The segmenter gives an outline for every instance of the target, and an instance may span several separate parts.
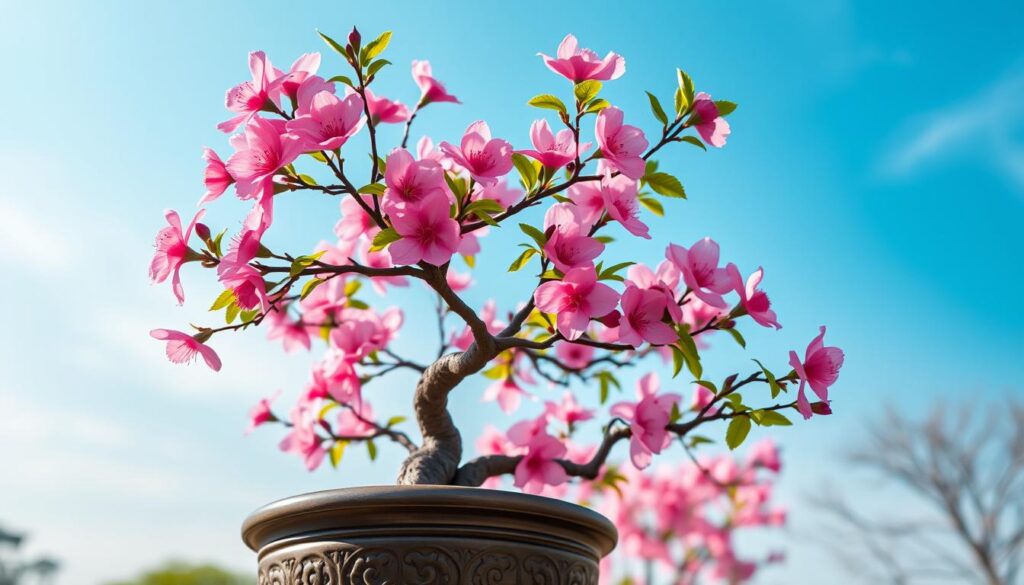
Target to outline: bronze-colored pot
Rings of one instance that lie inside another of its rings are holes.
[[[606,518],[584,507],[554,499],[487,489],[440,486],[389,486],[331,490],[292,497],[269,504],[247,517],[241,533],[246,544],[259,555],[259,585],[597,585],[599,560],[615,547],[616,529]]]

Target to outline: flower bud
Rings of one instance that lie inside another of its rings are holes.
[[[197,223],[195,226],[195,232],[199,238],[205,242],[209,240],[211,236],[211,232],[208,226],[202,223]]]
[[[358,51],[361,41],[361,36],[356,27],[353,28],[348,37],[348,43],[352,46],[354,50]]]
[[[621,314],[618,310],[614,310],[609,313],[603,316],[598,318],[597,320],[607,327],[611,328],[618,327],[621,318]]]

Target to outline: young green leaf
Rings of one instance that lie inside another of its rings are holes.
[[[530,105],[538,108],[555,110],[567,115],[567,109],[563,102],[556,96],[549,94],[540,94],[529,100],[528,105]]]
[[[326,44],[331,47],[334,51],[338,53],[344,57],[347,57],[345,51],[344,47],[338,43],[333,39],[327,35],[317,30],[319,36],[323,39]]]
[[[690,135],[686,135],[678,139],[682,142],[685,142],[691,144],[700,148],[705,151],[708,150],[706,146],[699,138]]]
[[[608,101],[602,98],[597,98],[590,102],[585,111],[588,114],[597,113],[611,105]]]
[[[371,461],[375,461],[377,457],[377,447],[372,439],[366,441],[367,448],[369,457]]]
[[[577,100],[580,104],[584,104],[595,98],[596,98],[602,87],[601,82],[596,80],[588,80],[578,83],[574,87],[574,94]]]
[[[668,123],[668,117],[658,99],[655,95],[648,91],[647,94],[649,98],[651,110],[657,120],[665,127]]]
[[[536,183],[538,176],[536,168],[531,160],[524,155],[517,153],[512,153],[512,162],[519,173],[524,186],[528,191],[532,189]]]
[[[520,223],[519,226],[522,231],[532,239],[541,249],[547,244],[547,238],[541,230],[528,224]]]
[[[365,48],[364,60],[368,62],[382,53],[388,45],[392,36],[392,31],[385,31],[379,35],[376,39],[367,44]]]
[[[713,103],[715,103],[719,116],[723,117],[727,116],[737,109],[737,104],[733,102],[725,100],[717,100]]]
[[[733,417],[728,426],[726,434],[726,443],[730,450],[734,450],[742,444],[748,435],[751,428],[751,420],[749,416],[743,414]]]
[[[537,255],[537,250],[531,247],[527,249],[510,264],[508,271],[511,272],[515,272],[523,268],[536,253]]]
[[[210,311],[216,311],[226,307],[235,300],[235,295],[233,291],[229,289],[222,291],[210,308]]]
[[[773,399],[777,397],[781,391],[781,388],[777,382],[777,380],[773,373],[768,370],[761,362],[754,358],[755,363],[760,367],[770,387],[771,395]]]
[[[370,251],[378,251],[384,249],[391,243],[402,238],[395,229],[391,227],[379,231],[372,240]]]
[[[643,207],[657,216],[662,218],[664,215],[664,209],[660,201],[657,200],[650,197],[639,197],[638,200]]]
[[[345,449],[348,445],[348,441],[336,441],[329,451],[331,466],[337,468],[343,456]]]
[[[312,278],[306,282],[301,290],[300,297],[301,301],[310,295],[316,287],[326,281],[318,278]]]
[[[686,198],[685,190],[678,179],[672,175],[662,172],[655,172],[644,177],[644,179],[651,188],[657,193],[664,196],[676,198]]]

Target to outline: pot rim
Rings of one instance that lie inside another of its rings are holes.
[[[345,518],[357,513],[364,517],[379,512],[383,525],[403,526],[409,523],[408,515],[419,511],[436,516],[443,509],[445,518],[473,521],[498,516],[535,525],[542,529],[555,523],[591,542],[601,558],[613,549],[617,540],[617,530],[609,520],[594,510],[569,502],[542,496],[499,490],[472,487],[427,485],[389,485],[331,489],[287,497],[258,508],[245,519],[241,530],[243,542],[254,552],[259,552],[268,545],[286,539],[307,535],[312,531],[327,530],[344,526]]]

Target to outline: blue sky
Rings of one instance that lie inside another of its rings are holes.
[[[567,83],[545,70],[535,52],[552,52],[565,33],[574,32],[585,46],[626,56],[627,75],[605,87],[606,97],[627,111],[627,120],[654,131],[643,90],[670,97],[675,66],[686,68],[702,90],[739,103],[728,148],[710,153],[680,147],[661,156],[663,168],[679,175],[691,196],[652,224],[653,242],[633,242],[613,254],[655,263],[668,240],[686,244],[709,234],[722,244],[723,256],[749,271],[761,264],[784,329],[778,333],[749,330],[747,353],[720,342],[707,356],[708,368],[720,378],[758,356],[782,370],[788,349],[802,349],[821,323],[829,326],[828,340],[846,349],[848,359],[834,394],[836,415],[779,432],[787,460],[778,498],[792,510],[793,529],[778,537],[791,562],[765,573],[761,583],[815,583],[842,578],[815,544],[813,517],[803,498],[829,482],[866,507],[877,505],[835,458],[885,402],[916,413],[938,399],[987,400],[1024,393],[1015,375],[1024,357],[1024,316],[1018,311],[1024,211],[1024,55],[1015,32],[1024,14],[1009,2],[931,3],[926,11],[903,2],[793,1],[770,4],[651,2],[625,10],[623,3],[444,3],[378,2],[305,2],[294,7],[268,2],[129,3],[5,2],[0,27],[0,60],[6,81],[0,108],[6,115],[0,138],[0,261],[5,304],[0,354],[0,521],[34,531],[36,545],[65,559],[64,583],[94,583],[170,557],[208,558],[246,569],[253,562],[236,535],[245,513],[276,497],[331,486],[391,482],[400,453],[388,448],[375,466],[353,452],[338,470],[306,474],[295,458],[277,453],[275,430],[242,438],[246,410],[257,398],[282,387],[290,400],[305,382],[308,356],[286,358],[259,333],[216,340],[226,366],[219,374],[167,364],[147,329],[207,320],[205,308],[218,291],[210,276],[190,267],[183,272],[190,303],[178,309],[167,287],[150,287],[145,277],[152,237],[167,206],[189,213],[200,194],[200,147],[228,148],[213,125],[224,119],[223,91],[246,77],[246,52],[262,48],[281,67],[303,52],[324,49],[313,29],[341,35],[354,23],[367,33],[394,30],[388,58],[397,64],[379,80],[381,93],[409,102],[417,96],[406,66],[421,57],[465,104],[431,106],[415,127],[438,140],[458,138],[467,124],[483,117],[496,133],[522,148],[537,112],[524,103],[538,92],[567,92]],[[270,242],[300,252],[328,235],[337,215],[336,202],[302,196],[283,202]],[[478,404],[482,381],[459,391],[452,410],[472,437],[484,422],[509,423],[495,406]],[[407,310],[404,351],[427,354],[413,332],[430,325],[427,298],[414,290],[388,298]],[[484,283],[503,277],[517,235],[490,235],[475,278]],[[413,379],[397,377],[372,389],[378,409],[403,413]],[[492,295],[508,307],[528,294],[528,281],[515,277],[469,294],[477,307]],[[227,199],[210,208],[210,225],[235,226],[244,206]],[[325,53],[325,71],[340,73],[340,61]]]

